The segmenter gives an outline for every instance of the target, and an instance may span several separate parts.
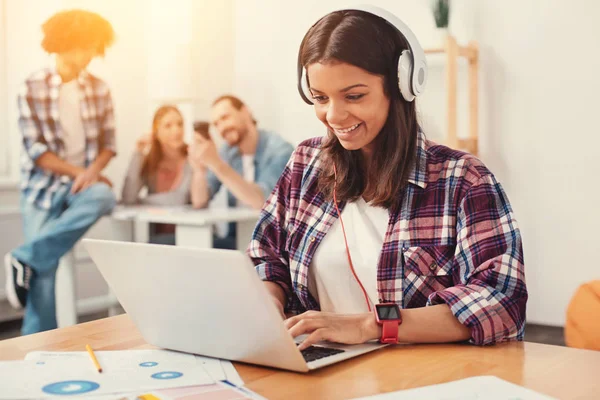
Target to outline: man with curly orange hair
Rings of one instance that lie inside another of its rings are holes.
[[[55,276],[59,260],[101,216],[110,213],[115,204],[111,182],[101,173],[116,152],[115,143],[113,105],[107,84],[85,70],[94,57],[103,55],[115,38],[111,24],[97,14],[82,10],[70,10],[57,13],[42,25],[44,35],[42,46],[48,53],[55,54],[55,65],[31,74],[18,94],[19,124],[22,135],[23,153],[21,159],[21,206],[24,225],[25,243],[5,255],[6,289],[9,302],[17,309],[26,307],[22,329],[23,335],[56,328],[55,291]]]

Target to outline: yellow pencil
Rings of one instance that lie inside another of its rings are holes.
[[[90,345],[88,343],[86,346],[86,349],[96,368],[99,373],[103,372],[102,371],[102,368],[99,363]]]

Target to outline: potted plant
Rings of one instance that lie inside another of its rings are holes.
[[[432,5],[435,22],[437,28],[443,28],[447,30],[448,26],[449,20],[450,7],[449,0],[433,0],[433,5]]]
[[[442,46],[446,43],[446,39],[449,34],[448,29],[450,10],[450,0],[431,0],[431,4],[436,27],[436,33],[435,33],[437,45]]]

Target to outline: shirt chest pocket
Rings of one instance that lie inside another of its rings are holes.
[[[454,260],[455,246],[423,246],[419,247],[408,247],[403,249],[402,253],[405,270],[405,275],[411,272],[419,276],[443,277],[451,275],[454,264]]]

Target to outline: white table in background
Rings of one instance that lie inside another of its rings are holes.
[[[132,207],[118,207],[113,213],[112,218],[118,221],[130,221],[133,225],[133,241],[148,243],[149,235],[149,224],[154,223],[174,224],[175,228],[176,245],[209,248],[213,248],[213,228],[216,223],[236,223],[237,239],[237,248],[244,251],[249,243],[254,229],[260,214],[259,210],[244,208],[220,208],[194,209],[190,207],[162,207],[134,206]]]

